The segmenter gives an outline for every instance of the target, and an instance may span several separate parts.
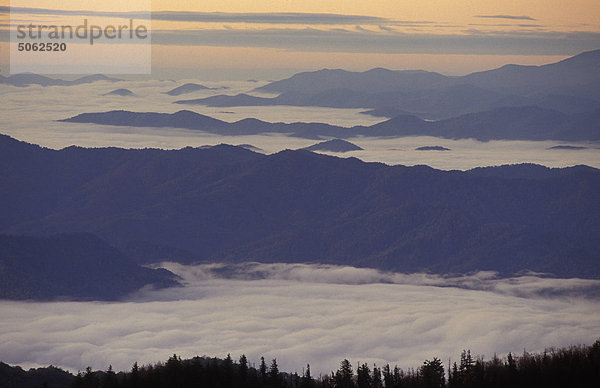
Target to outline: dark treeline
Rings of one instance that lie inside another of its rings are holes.
[[[284,373],[279,370],[276,358],[268,364],[262,357],[258,367],[250,366],[244,354],[235,362],[229,355],[224,359],[197,357],[186,360],[174,355],[165,363],[139,367],[136,363],[130,372],[116,374],[110,370],[103,372],[93,372],[89,369],[84,373],[78,374],[73,383],[73,388],[157,388],[212,387],[235,388],[239,387],[262,388],[419,388],[530,387],[600,387],[600,339],[591,346],[575,346],[567,348],[548,350],[541,354],[530,354],[525,352],[520,357],[509,354],[504,360],[495,356],[490,360],[472,356],[470,351],[463,351],[459,362],[452,363],[447,372],[443,362],[437,358],[427,360],[418,368],[405,371],[398,367],[369,365],[359,363],[355,371],[350,361],[343,359],[338,370],[324,376],[313,376],[309,364],[299,373]]]
[[[504,359],[494,355],[489,361],[479,356],[473,357],[470,351],[463,351],[459,361],[446,366],[440,358],[427,359],[419,368],[404,370],[398,367],[381,366],[358,363],[355,369],[350,361],[346,359],[341,362],[338,370],[325,375],[313,376],[310,365],[303,368],[301,373],[288,373],[280,371],[276,359],[267,362],[262,357],[258,366],[251,365],[244,354],[236,361],[229,354],[225,359],[201,357],[183,360],[175,354],[164,362],[151,365],[139,366],[136,362],[130,371],[115,373],[111,366],[105,371],[94,371],[89,367],[75,376],[71,375],[67,383],[63,376],[60,384],[52,380],[52,374],[60,373],[64,375],[69,374],[55,367],[32,369],[28,372],[3,364],[4,368],[0,368],[0,387],[47,387],[96,388],[180,388],[195,387],[228,388],[431,388],[528,387],[600,387],[600,339],[590,346],[574,346],[558,349],[549,349],[542,353],[527,353],[517,356],[510,353]],[[26,378],[28,374],[36,374],[36,383],[30,384]],[[40,383],[39,377],[45,374],[50,379]]]

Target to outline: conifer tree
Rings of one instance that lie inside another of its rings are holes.
[[[132,367],[129,380],[130,382],[130,386],[133,388],[138,388],[140,384],[140,377],[138,364],[139,363],[135,362]]]
[[[393,376],[389,364],[386,364],[383,368],[383,381],[386,388],[390,388],[394,386],[393,381]]]
[[[432,361],[426,360],[420,368],[419,373],[424,387],[429,388],[441,388],[445,387],[445,371],[442,363],[440,359],[434,357]]]
[[[372,387],[375,388],[382,388],[383,386],[381,371],[380,367],[379,369],[374,363],[372,382]]]
[[[116,388],[118,384],[117,382],[116,375],[111,364],[109,367],[106,372],[102,378],[102,383],[101,383],[103,388]]]
[[[371,372],[369,368],[366,363],[364,363],[357,368],[357,384],[358,388],[370,388],[372,387],[372,383]]]
[[[271,363],[269,370],[269,379],[270,385],[273,387],[277,387],[281,386],[280,375],[277,363],[276,358],[274,358]]]
[[[308,363],[300,381],[300,387],[303,388],[312,388],[315,386],[315,382],[311,374],[310,366]]]
[[[351,388],[354,386],[353,379],[353,369],[350,363],[346,358],[341,362],[339,370],[335,374],[335,381],[336,387],[341,388]]]
[[[259,368],[259,377],[260,381],[264,384],[266,382],[267,376],[267,368],[264,357],[261,356],[261,362]]]
[[[240,381],[244,384],[245,384],[248,378],[248,364],[247,357],[243,354],[242,354],[239,359],[239,369]]]

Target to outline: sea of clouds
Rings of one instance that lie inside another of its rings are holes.
[[[590,344],[600,336],[600,280],[550,278],[539,274],[528,274],[506,279],[489,272],[454,277],[425,274],[389,273],[371,269],[312,264],[272,264],[248,263],[236,265],[212,264],[189,266],[172,263],[161,263],[182,278],[182,287],[159,290],[142,290],[120,302],[28,302],[0,301],[0,360],[24,366],[57,365],[75,372],[89,366],[95,369],[106,369],[110,363],[117,370],[129,370],[135,361],[143,364],[164,361],[175,352],[184,358],[199,355],[225,357],[229,352],[235,359],[244,353],[256,364],[262,355],[268,360],[276,357],[282,371],[300,371],[309,362],[314,373],[327,373],[338,368],[341,359],[380,365],[395,364],[403,368],[417,367],[425,360],[434,357],[456,360],[463,349],[470,349],[475,354],[490,358],[495,352],[500,356],[574,344]]]
[[[557,279],[531,273],[504,280],[489,272],[454,277],[425,274],[399,274],[361,268],[303,264],[270,264],[248,263],[240,265],[210,264],[191,266],[167,263],[161,265],[181,276],[183,287],[160,290],[143,290],[119,302],[30,302],[0,301],[0,361],[27,367],[54,364],[75,372],[89,366],[100,369],[128,370],[135,361],[144,364],[165,360],[174,353],[186,357],[205,355],[221,357],[246,354],[251,362],[276,358],[282,370],[299,371],[309,362],[314,373],[326,373],[337,368],[341,359],[414,368],[432,357],[457,359],[464,348],[489,359],[495,352],[502,356],[509,352],[540,351],[547,347],[594,342],[600,335],[600,280]],[[73,87],[14,87],[0,84],[0,133],[55,149],[73,145],[92,147],[114,146],[129,148],[155,147],[168,149],[224,143],[254,145],[266,153],[309,146],[316,141],[279,135],[224,137],[197,131],[168,128],[135,128],[59,122],[55,121],[81,113],[119,109],[166,112],[188,109],[232,122],[249,116],[268,121],[315,121],[345,126],[374,124],[384,119],[362,115],[358,109],[271,107],[213,108],[171,104],[174,99],[205,97],[225,91],[206,91],[174,98],[162,93],[186,82],[198,82],[210,87],[228,86],[227,94],[249,91],[260,84],[248,82],[210,83],[194,80],[103,82]],[[597,144],[567,144],[589,146],[584,150],[547,150],[561,142],[449,140],[426,137],[391,138],[355,138],[349,140],[366,149],[343,154],[364,160],[407,165],[424,164],[443,169],[462,169],[499,164],[529,162],[555,167],[585,164],[600,168],[600,150]],[[103,96],[115,88],[130,88],[137,97]],[[414,151],[419,146],[440,145],[452,151]]]
[[[172,104],[176,100],[206,97],[217,94],[236,94],[241,92],[262,95],[251,91],[264,83],[235,81],[229,82],[207,82],[200,80],[189,79],[185,80],[133,80],[113,83],[105,82],[66,87],[53,86],[49,87],[33,86],[22,88],[0,84],[0,133],[28,142],[57,149],[73,145],[88,147],[160,148],[173,149],[220,144],[250,144],[268,154],[287,149],[296,149],[316,144],[316,140],[297,138],[279,134],[243,136],[222,136],[187,129],[123,127],[78,123],[65,123],[56,121],[83,113],[121,109],[142,112],[156,112],[171,113],[184,109],[231,122],[251,117],[270,122],[321,122],[348,127],[359,125],[370,125],[386,120],[359,113],[363,109],[336,109],[332,108],[276,106],[266,107],[233,107],[221,108]],[[399,138],[376,138],[358,137],[347,139],[365,149],[341,154],[329,153],[345,157],[355,157],[365,161],[391,164],[416,165],[422,164],[443,170],[457,169],[462,170],[483,166],[519,163],[535,163],[551,167],[562,167],[583,164],[600,168],[600,144],[585,142],[529,141],[496,141],[482,142],[471,139],[458,140],[420,136]],[[205,90],[173,97],[163,93],[186,82],[195,82],[211,87],[227,86],[226,90]],[[128,88],[136,95],[128,97],[103,95],[116,88]],[[416,151],[421,146],[444,146],[451,151]],[[587,148],[575,150],[548,149],[558,145],[568,145]]]

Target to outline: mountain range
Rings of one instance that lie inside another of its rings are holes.
[[[594,111],[600,108],[600,49],[583,53],[556,63],[540,66],[507,65],[497,69],[456,77],[445,76],[438,73],[422,71],[395,71],[379,68],[363,72],[324,69],[318,71],[299,73],[287,79],[271,82],[254,90],[258,92],[277,93],[275,97],[259,97],[246,94],[230,95],[220,95],[197,99],[175,101],[179,104],[196,104],[219,107],[284,105],[301,106],[315,106],[341,108],[367,108],[366,113],[378,116],[392,117],[402,114],[415,115],[423,119],[438,120],[505,107],[534,106],[567,114],[575,114]]]
[[[90,75],[75,79],[76,80],[69,80],[57,79],[31,73],[22,73],[16,74],[7,77],[0,75],[0,84],[7,84],[19,87],[26,87],[31,85],[50,86],[69,86],[85,84],[101,81],[117,82],[123,80],[121,79],[110,77],[100,74]]]
[[[0,162],[4,167],[0,179],[0,234],[49,236],[59,233],[93,233],[139,263],[169,260],[184,262],[213,261],[314,262],[361,266],[407,272],[462,273],[479,270],[494,270],[506,275],[528,270],[564,276],[600,278],[600,170],[583,166],[555,169],[534,165],[518,165],[460,171],[440,171],[424,166],[391,166],[316,154],[305,150],[285,151],[266,156],[240,147],[224,145],[176,150],[67,147],[61,150],[50,150],[0,135]]]
[[[517,140],[541,140],[592,141],[600,140],[600,109],[589,113],[567,114],[534,106],[496,108],[490,111],[468,114],[454,118],[437,121],[428,121],[412,115],[401,115],[371,126],[357,126],[349,128],[321,123],[272,123],[250,118],[231,123],[186,110],[179,111],[173,114],[150,112],[113,111],[93,113],[84,113],[60,121],[136,127],[168,127],[192,129],[223,135],[245,135],[267,133],[281,133],[304,138],[319,139],[326,137],[347,138],[358,136],[390,136],[394,137],[409,136],[433,136],[447,138],[472,138],[483,141],[498,139]]]

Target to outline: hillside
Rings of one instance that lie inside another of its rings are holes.
[[[41,387],[58,388],[70,388],[76,377],[69,372],[53,366],[49,366],[44,368],[33,368],[26,370],[18,366],[12,366],[0,361],[0,385],[4,388],[37,388]]]
[[[177,285],[174,275],[165,270],[156,270],[140,267],[116,249],[90,234],[77,233],[55,235],[47,237],[0,235],[0,299],[30,299],[41,300],[64,299],[87,300],[113,300],[118,299],[145,286],[164,287]]]
[[[258,154],[243,148],[223,145],[204,149],[186,148],[178,151],[68,148],[58,151],[45,149],[2,136],[0,140],[0,161],[6,168],[0,179],[0,193],[3,200],[0,222],[0,233],[24,233],[91,232],[115,246],[128,246],[128,252],[144,252],[144,246],[161,246],[165,252],[175,252],[171,260],[314,262],[355,265],[409,272],[428,271],[439,273],[493,270],[510,275],[525,269],[565,276],[600,277],[600,200],[600,171],[586,167],[562,169],[509,166],[463,172],[453,171],[446,172],[424,167],[389,166],[321,155],[305,151],[285,151],[272,155]],[[177,258],[177,251],[188,252]]]

